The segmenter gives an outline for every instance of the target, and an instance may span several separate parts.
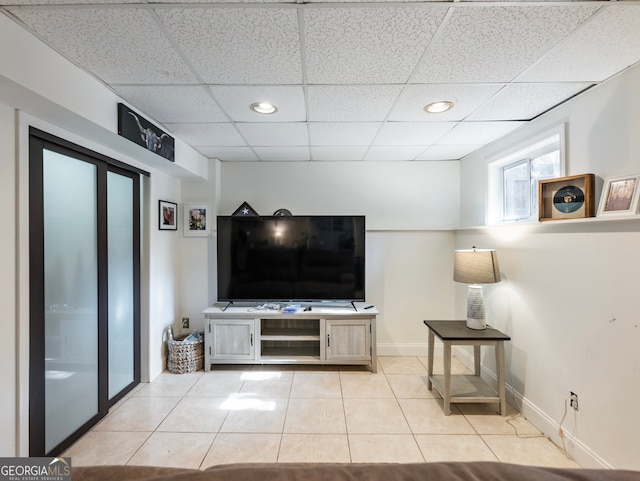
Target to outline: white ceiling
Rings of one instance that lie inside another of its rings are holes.
[[[459,158],[504,135],[560,103],[640,61],[640,2],[633,0],[607,1],[411,1],[403,2],[369,1],[177,0],[0,0],[0,9],[74,63],[101,80],[132,106],[207,156],[225,161],[453,160]],[[438,99],[454,101],[455,109],[438,115],[423,113],[423,106]],[[250,103],[267,100],[279,107],[275,115],[258,115],[249,109]]]

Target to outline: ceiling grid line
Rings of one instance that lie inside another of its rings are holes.
[[[178,43],[167,29],[164,23],[160,18],[157,12],[157,7],[149,10],[153,19],[171,44],[199,82],[201,88],[203,88],[208,97],[213,101],[216,106],[227,118],[237,133],[242,139],[255,155],[255,152],[243,134],[238,128],[235,122],[230,115],[226,112],[224,108],[218,101],[206,84],[206,83],[187,55],[183,51]]]
[[[453,10],[452,8],[448,8],[440,21],[436,30],[425,47],[420,57],[414,66],[413,70],[404,84],[403,88],[384,120],[384,122],[388,122],[389,117],[396,107],[402,94],[411,82],[415,75],[419,65],[421,65],[429,50],[430,46],[432,46],[434,41],[442,34],[444,27],[448,22]],[[429,147],[424,147],[426,148],[410,160],[414,161],[426,152]],[[374,144],[380,133],[384,124],[381,125],[373,140]],[[444,101],[449,99],[440,99]]]
[[[313,161],[314,159],[312,147],[310,123],[309,120],[309,105],[307,84],[308,86],[306,63],[305,25],[304,18],[304,8],[297,8],[298,34],[300,53],[300,57],[304,106],[306,114],[305,120],[306,122],[308,143],[309,157],[309,161]],[[298,4],[304,3],[303,0],[297,0]]]
[[[207,157],[230,161],[272,160],[303,161],[426,161],[457,160],[640,62],[640,0],[572,1],[375,1],[307,0],[275,1],[179,0],[168,2],[113,0],[109,5],[93,0],[0,0],[0,12],[112,90],[133,108],[140,110]],[[433,100],[454,100],[454,109],[437,115],[426,115],[421,108]],[[273,101],[279,109],[274,115],[255,115],[248,106],[262,98]]]

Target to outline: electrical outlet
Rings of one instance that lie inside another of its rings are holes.
[[[572,392],[570,392],[570,406],[575,410],[573,411],[578,411],[579,407],[578,402],[578,396],[576,393]]]
[[[189,318],[187,317],[183,317],[182,320],[182,328],[184,329],[188,329],[189,327]]]

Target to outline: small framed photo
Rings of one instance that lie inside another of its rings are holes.
[[[538,211],[539,221],[561,220],[594,217],[594,194],[595,174],[586,174],[543,180],[539,180],[539,206]]]
[[[159,230],[177,230],[178,215],[177,210],[177,204],[172,202],[167,201],[159,200]]]
[[[640,195],[640,174],[631,174],[631,175],[612,177],[606,178],[604,184],[598,210],[598,216],[631,215],[637,214]]]
[[[197,237],[205,237],[209,235],[209,220],[210,213],[208,204],[184,204],[184,236]]]

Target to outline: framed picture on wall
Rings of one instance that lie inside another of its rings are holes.
[[[177,230],[177,221],[178,217],[177,210],[177,204],[169,201],[159,200],[159,230]]]
[[[209,235],[209,226],[210,218],[209,220],[210,213],[208,204],[185,204],[184,207],[183,225],[184,229],[184,236],[193,237],[205,237]]]
[[[640,195],[640,174],[629,175],[606,178],[603,188],[598,210],[598,216],[617,215],[632,215],[637,214]]]

